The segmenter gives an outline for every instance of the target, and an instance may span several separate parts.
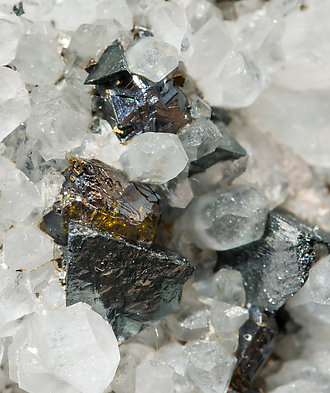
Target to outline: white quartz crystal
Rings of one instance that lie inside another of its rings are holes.
[[[78,28],[73,34],[69,45],[65,52],[65,58],[83,67],[87,66],[91,58],[98,60],[104,51],[120,34],[119,26],[114,23],[107,24],[84,24],[78,27]]]
[[[330,33],[330,27],[327,22],[327,18],[330,12],[330,3],[326,0],[318,1],[306,1],[306,7],[302,11],[299,7],[288,15],[284,20],[284,32],[281,41],[281,48],[285,62],[275,75],[274,80],[279,85],[296,90],[321,89],[329,89],[330,85],[330,77],[327,71],[327,66],[330,60],[330,49],[328,40],[326,38]]]
[[[103,20],[111,20],[109,24],[113,24],[112,20],[117,21],[123,28],[129,30],[133,28],[133,21],[131,9],[129,8],[126,0],[112,0],[110,1],[104,0],[99,1],[96,8],[97,10],[98,19]]]
[[[4,328],[9,324],[28,314],[32,313],[35,308],[35,295],[27,272],[16,272],[7,268],[3,265],[0,265],[0,278],[1,276],[0,285],[0,337]]]
[[[179,174],[185,167],[188,161],[186,154],[179,139],[176,135],[168,133],[156,133],[148,132],[134,137],[129,143],[126,149],[120,158],[120,162],[124,170],[128,175],[130,179],[144,182],[158,184],[165,183]]]
[[[15,57],[17,46],[20,39],[23,33],[23,26],[21,22],[20,18],[13,14],[7,14],[0,11],[0,45],[1,49],[0,56],[0,64],[3,65],[9,64]]]
[[[193,49],[193,55],[185,62],[190,75],[196,79],[203,78],[206,74],[210,78],[216,76],[217,72],[223,63],[223,61],[228,52],[232,49],[232,42],[228,32],[224,23],[221,19],[215,15],[204,24],[202,26],[196,33],[192,35],[191,42]],[[209,101],[208,97],[205,98]]]
[[[113,381],[111,384],[111,388],[117,393],[135,393],[135,381],[136,369],[138,365],[142,363],[145,358],[149,355],[154,353],[154,351],[151,347],[137,343],[130,343],[126,344],[123,344],[119,347],[120,351],[120,361],[119,366]]]
[[[79,146],[86,137],[91,120],[91,115],[90,108],[84,106],[84,102],[78,102],[76,95],[76,91],[74,87],[69,86],[64,90],[60,90],[55,87],[46,89],[45,91],[35,88],[39,91],[38,95],[35,91],[35,103],[32,109],[32,113],[27,123],[27,134],[40,140],[41,144],[40,153],[45,160],[56,158],[64,158],[68,151]],[[84,93],[80,92],[80,100],[84,100]]]
[[[25,319],[23,325],[14,337],[13,342],[9,347],[10,378],[19,383],[20,387],[32,393],[56,392],[75,393],[103,393],[113,378],[119,362],[118,344],[111,327],[101,316],[91,310],[90,306],[82,303],[78,303],[69,307],[62,307],[55,310],[40,314],[36,313]]]
[[[3,254],[5,263],[14,270],[17,269],[25,269],[32,270],[47,262],[53,258],[53,240],[36,226],[30,225],[31,226],[20,227],[16,227],[6,232],[4,237]]]
[[[66,0],[61,2],[56,2],[53,6],[51,17],[54,22],[57,29],[62,30],[68,30],[73,31],[77,29],[81,24],[89,24],[95,22],[97,18],[97,6],[98,2],[94,0],[87,1],[83,0]]]
[[[248,310],[244,308],[237,306],[231,306],[230,304],[219,301],[212,301],[211,306],[211,322],[214,328],[217,333],[227,332],[238,331],[241,326],[248,318]]]
[[[178,65],[179,60],[176,48],[171,45],[153,37],[146,37],[136,41],[128,49],[126,53],[128,65],[131,72],[138,74],[154,82],[158,82],[175,69]]]
[[[330,139],[329,122],[330,106],[329,101],[330,95],[329,91],[317,91],[299,92],[273,86],[275,87],[266,90],[250,108],[246,109],[246,113],[251,123],[261,130],[271,132],[275,138],[281,142],[290,146],[303,160],[312,165],[330,168]]]
[[[170,366],[160,360],[153,357],[148,359],[148,358],[141,364],[137,367],[136,372],[136,378],[135,385],[136,383],[135,393],[174,393],[173,371]]]
[[[19,73],[5,67],[0,67],[0,116],[1,120],[0,125],[0,141],[4,138],[17,127],[20,123],[25,121],[29,116],[31,111],[28,93],[22,80]]]
[[[265,83],[262,76],[256,66],[245,57],[243,53],[232,51],[227,55],[223,61],[223,66],[215,77],[207,73],[198,81],[198,86],[201,90],[209,103],[214,106],[221,106],[233,108],[240,108],[249,106],[253,103],[263,89]]]
[[[148,17],[149,22],[151,29],[153,33],[156,38],[169,44],[173,46],[180,52],[183,39],[187,31],[188,25],[186,15],[183,9],[177,4],[173,2],[163,2],[158,4],[149,12]]]
[[[13,62],[15,66],[18,70],[26,83],[34,85],[51,84],[56,82],[60,77],[64,69],[64,63],[58,52],[56,40],[53,37],[45,34],[25,34],[20,41],[17,50],[16,56]]]
[[[264,196],[254,188],[246,186],[236,186],[225,191],[203,195],[194,200],[185,214],[186,225],[198,246],[215,250],[225,250],[243,245],[259,239],[263,236],[268,210],[268,202]]]
[[[252,185],[257,188],[266,196],[269,201],[271,209],[278,206],[286,199],[288,188],[288,181],[285,170],[281,162],[281,157],[276,151],[269,136],[262,133],[241,118],[234,118],[229,125],[230,130],[235,137],[248,153],[248,162],[246,170],[242,175],[235,179],[234,184],[247,184]]]
[[[189,377],[200,390],[204,393],[226,393],[229,385],[231,376],[235,363],[235,357],[229,354],[225,348],[218,342],[201,342],[192,342],[185,345],[185,350],[189,358],[187,369],[187,373]]]
[[[15,166],[12,162],[5,158],[0,156],[0,226],[7,227],[13,224],[23,223],[34,210],[38,210],[42,205],[40,195],[35,185],[19,170]]]

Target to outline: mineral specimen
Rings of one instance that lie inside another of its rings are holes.
[[[105,84],[109,82],[115,82],[121,77],[125,78],[128,73],[128,68],[126,58],[122,46],[118,40],[117,40],[109,46],[107,48],[102,55],[97,63],[92,68],[88,76],[85,81],[85,84],[94,84],[96,85]]]
[[[97,160],[87,160],[69,157],[69,166],[64,173],[66,180],[63,185],[62,193],[63,197],[60,203],[56,205],[50,215],[46,216],[42,227],[63,245],[63,235],[65,235],[65,229],[71,220],[80,221],[91,224],[97,229],[111,233],[118,237],[133,241],[139,241],[147,243],[151,243],[155,235],[160,213],[158,205],[159,197],[151,187],[143,184],[129,182],[124,173],[109,166]]]
[[[203,172],[208,168],[220,161],[230,159],[236,159],[244,156],[246,152],[240,145],[231,135],[227,127],[221,122],[214,123],[210,120],[197,120],[190,125],[184,128],[179,134],[180,139],[187,154],[190,161],[189,176],[193,175],[197,173]]]
[[[259,374],[262,368],[269,358],[273,351],[278,337],[278,326],[273,314],[262,312],[262,310],[255,308],[250,308],[250,318],[241,327],[239,331],[239,343],[236,353],[237,363],[231,385],[239,391],[244,391]]]
[[[120,140],[124,141],[142,132],[170,132],[175,133],[182,127],[190,121],[190,118],[185,97],[178,87],[175,86],[172,79],[165,78],[158,83],[154,83],[144,78],[137,75],[133,75],[128,72],[126,60],[123,50],[119,42],[116,42],[108,47],[85,81],[85,83],[93,83],[97,85],[97,90],[103,100],[103,112],[105,117],[115,129],[114,130]]]
[[[244,280],[247,297],[247,303],[271,311],[277,310],[295,293],[303,286],[308,277],[309,270],[313,263],[330,250],[330,241],[329,235],[309,226],[287,213],[275,210],[271,212],[268,219],[264,236],[258,241],[242,247],[218,253],[218,263],[220,267],[230,266],[241,272]]]
[[[197,198],[191,203],[184,216],[184,225],[191,234],[194,241],[200,247],[215,250],[225,250],[241,246],[259,239],[263,236],[268,212],[268,203],[264,196],[255,189],[247,186],[237,186],[223,191],[203,195]]]
[[[180,141],[177,135],[165,133],[158,133],[148,132],[148,133],[137,135],[128,145],[119,160],[123,169],[127,174],[131,180],[157,184],[162,184],[176,177],[179,173],[183,171],[186,166],[188,159]]]
[[[98,232],[72,221],[69,226],[69,230],[67,258],[67,305],[82,301],[88,304],[111,323],[119,341],[137,333],[148,323],[159,319],[178,308],[181,295],[182,285],[191,276],[193,269],[189,263],[174,253],[161,251],[137,244],[132,244],[105,233]]]
[[[13,341],[9,349],[10,373],[11,379],[19,383],[21,387],[34,393],[53,392],[88,393],[92,392],[103,393],[113,378],[119,362],[119,353],[116,339],[110,326],[86,304],[79,303],[69,307],[63,307],[44,313],[36,313],[24,320],[24,324]],[[76,340],[78,332],[81,339]]]
[[[178,52],[175,47],[153,37],[144,37],[134,42],[128,49],[126,53],[128,65],[131,72],[154,82],[159,82],[174,70],[178,66],[179,60]]]

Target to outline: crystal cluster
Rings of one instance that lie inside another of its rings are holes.
[[[155,393],[327,393],[330,389],[329,354],[330,200],[329,62],[329,0],[264,1],[260,0],[118,0],[8,1],[0,3],[0,393]]]

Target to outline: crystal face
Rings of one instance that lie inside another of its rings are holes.
[[[274,210],[269,216],[264,236],[259,240],[246,246],[218,253],[218,262],[220,266],[228,265],[240,271],[244,279],[247,297],[247,302],[255,306],[272,311],[276,311],[295,293],[303,286],[308,277],[309,268],[323,255],[327,254],[330,246],[328,234],[316,231],[293,216],[283,212]]]
[[[329,0],[242,1],[214,0],[2,0],[0,6],[0,393],[9,393],[197,393],[330,393],[330,236],[330,217],[329,60]]]
[[[182,286],[192,274],[193,268],[188,262],[174,253],[165,252],[138,244],[131,244],[107,234],[96,231],[74,222],[69,225],[67,261],[67,305],[81,301],[86,302],[111,323],[117,336],[120,341],[140,331],[148,321],[154,321],[177,309],[180,301]]]
[[[68,169],[64,173],[66,180],[63,185],[62,193],[63,197],[59,207],[62,216],[67,223],[72,220],[89,223],[98,229],[128,240],[151,243],[155,235],[156,228],[160,215],[158,205],[159,197],[155,191],[147,185],[129,182],[124,173],[96,160],[86,160],[70,157]],[[56,220],[56,208],[52,215]]]
[[[115,42],[104,52],[99,61],[92,69],[85,83],[97,85],[97,90],[103,101],[103,112],[105,117],[115,128],[114,130],[120,140],[124,141],[142,132],[168,132],[175,133],[182,127],[190,121],[190,117],[187,107],[187,103],[183,94],[178,87],[175,86],[172,79],[164,78],[157,83],[154,83],[141,76],[135,75],[130,73],[127,68],[127,62],[122,47],[119,42]]]

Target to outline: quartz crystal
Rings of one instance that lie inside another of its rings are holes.
[[[192,203],[186,213],[186,225],[197,245],[203,248],[207,248],[215,250],[224,250],[241,246],[259,239],[263,235],[267,218],[268,208],[268,204],[264,196],[255,189],[247,186],[237,186],[224,191],[201,196]]]
[[[45,161],[54,158],[65,158],[67,151],[76,148],[81,145],[84,139],[87,135],[88,128],[91,121],[90,107],[83,106],[76,98],[76,90],[72,87],[68,87],[64,92],[55,87],[52,88],[47,88],[46,91],[39,88],[35,88],[36,100],[32,108],[32,113],[27,122],[27,134],[34,138],[38,138],[41,144],[40,153]]]
[[[229,383],[229,377],[233,370],[235,364],[235,360],[234,356],[229,354],[219,342],[201,342],[193,342],[189,343],[185,346],[185,350],[189,358],[187,369],[187,373],[196,386],[204,393],[213,393],[217,392],[226,393]]]
[[[17,381],[22,388],[33,393],[49,391],[59,391],[67,393],[88,393],[92,391],[96,393],[103,393],[113,378],[119,362],[119,353],[116,339],[110,325],[97,314],[86,304],[79,303],[69,307],[62,307],[54,311],[50,311],[44,314],[35,314],[25,319],[22,326],[15,336],[9,350],[10,374],[11,379]]]
[[[171,45],[152,37],[146,37],[136,41],[126,52],[128,64],[130,71],[134,73],[142,76],[154,82],[159,82],[175,69],[178,65],[179,59],[177,50]]]
[[[13,62],[23,78],[25,83],[34,85],[51,84],[55,82],[61,75],[64,70],[64,63],[57,52],[57,45],[54,38],[45,34],[25,34],[20,41],[17,50],[16,56]]]
[[[33,225],[23,227],[17,227],[14,228],[5,233],[3,249],[3,255],[7,265],[14,270],[17,269],[26,269],[31,270],[47,262],[53,258],[53,241],[49,236]],[[18,243],[20,246],[16,247]]]
[[[126,30],[131,30],[133,27],[133,18],[131,10],[131,7],[129,7],[126,0],[113,0],[110,2],[103,0],[102,1],[98,1],[96,7],[98,18],[102,20],[108,20],[117,22]]]
[[[329,158],[330,154],[329,148],[330,144],[330,133],[328,129],[329,103],[329,92],[326,90],[319,92],[315,91],[299,92],[274,86],[264,92],[256,102],[256,103],[246,110],[248,117],[255,126],[260,129],[271,133],[279,141],[290,146],[294,152],[310,165],[322,166],[329,168],[330,164]],[[293,139],[296,143],[291,143]]]
[[[180,140],[176,135],[165,133],[154,133],[150,132],[137,136],[130,142],[120,158],[120,162],[124,171],[126,172],[131,180],[157,184],[161,184],[166,182],[177,176],[186,166],[188,159]]]
[[[307,279],[309,270],[312,264],[329,251],[329,236],[312,228],[290,215],[280,211],[271,211],[263,238],[251,244],[231,250],[218,253],[218,262],[220,266],[229,265],[241,271],[244,281],[248,303],[272,311],[278,310],[289,298],[301,288]]]
[[[21,77],[19,73],[5,67],[0,67],[0,115],[1,119],[0,132],[0,141],[4,138],[18,126],[22,122],[27,120],[31,112],[29,96]]]
[[[163,41],[171,45],[176,48],[179,53],[180,53],[183,40],[188,28],[188,24],[186,16],[184,11],[178,4],[170,2],[164,2],[158,4],[152,8],[148,15],[148,18],[153,35],[158,39]]]
[[[7,268],[0,264],[1,283],[0,286],[0,334],[2,337],[2,331],[11,323],[33,312],[35,308],[35,295],[27,272],[16,272]],[[8,334],[4,335],[8,337]]]
[[[34,184],[19,170],[15,166],[11,161],[4,157],[0,157],[0,188],[1,192],[0,197],[0,227],[7,228],[14,224],[21,224],[27,221],[30,215],[38,211],[42,204],[39,192]]]
[[[204,172],[208,168],[215,164],[219,161],[229,159],[236,159],[245,155],[245,151],[231,135],[228,129],[223,123],[219,122],[215,124],[210,120],[196,120],[190,125],[186,127],[179,133],[179,137],[188,156],[190,163],[189,174],[193,175],[200,172]]]
[[[3,65],[9,64],[15,57],[16,52],[18,43],[23,33],[23,26],[19,18],[15,15],[11,14],[7,14],[3,12],[0,12],[0,45],[1,49],[0,60],[0,64]]]
[[[136,386],[135,393],[152,393],[156,391],[160,393],[174,393],[173,369],[169,366],[157,359],[147,359],[137,367],[136,372]]]
[[[148,321],[155,321],[176,310],[178,307],[181,296],[182,286],[192,274],[193,268],[188,262],[172,252],[165,252],[140,245],[131,244],[109,235],[98,232],[78,224],[70,224],[69,231],[67,262],[67,305],[83,301],[89,303],[93,308],[111,323],[117,336],[120,341],[139,332]]]

